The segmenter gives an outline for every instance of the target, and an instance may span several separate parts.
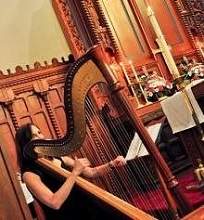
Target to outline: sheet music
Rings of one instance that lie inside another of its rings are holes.
[[[24,195],[26,200],[27,205],[28,204],[34,201],[32,194],[30,193],[26,186],[26,184],[20,181],[20,184]]]
[[[34,201],[34,199],[32,195],[27,188],[26,184],[23,182],[22,181],[22,177],[20,172],[16,172],[16,176],[18,181],[19,181],[20,185],[21,188],[25,198],[27,204],[28,204]]]
[[[139,136],[135,131],[135,134],[129,148],[125,158],[126,161],[135,159],[136,155],[138,157],[144,156],[149,154],[146,148],[139,137]],[[158,123],[151,126],[147,127],[147,130],[150,135],[150,136],[154,142],[155,142],[159,132],[161,125],[161,123]]]

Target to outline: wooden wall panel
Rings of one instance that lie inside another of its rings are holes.
[[[1,121],[5,121],[6,119],[6,113],[4,108],[2,107],[4,106],[0,106],[0,117]]]
[[[19,213],[18,201],[16,197],[15,198],[15,193],[11,190],[12,186],[11,182],[10,181],[9,175],[6,171],[6,167],[1,158],[0,162],[1,178],[8,184],[4,185],[2,181],[0,185],[1,191],[1,196],[0,194],[1,199],[5,199],[6,200],[1,202],[0,211],[1,215],[4,215],[4,219],[14,219],[12,218],[19,219],[23,219],[22,213],[20,211]],[[16,213],[16,215],[14,218],[13,213]],[[11,213],[11,209],[12,207],[12,211]],[[8,201],[10,202],[5,202]]]
[[[49,93],[49,97],[52,99],[50,99],[51,103],[53,106],[53,108],[56,104],[63,103],[63,99],[62,101],[61,96],[59,93],[61,92],[57,89],[59,88],[52,88],[54,89],[50,89]]]
[[[63,92],[64,92],[63,88],[63,84],[59,84],[61,85],[56,85],[52,88],[50,89],[49,94],[49,99],[53,108],[53,111],[56,117],[60,128],[61,134],[65,134],[66,130],[66,117],[64,109],[64,105]]]
[[[42,109],[42,104],[41,106],[42,102],[41,104],[40,101],[36,95],[32,94],[33,95],[28,96],[26,102],[27,100],[28,111],[31,112],[35,112],[40,110],[38,109]]]
[[[22,115],[23,115],[27,113],[28,111],[25,101],[23,98],[20,97],[16,99],[13,103],[14,111],[17,113],[15,114]]]
[[[2,145],[2,141],[3,139],[1,137],[0,150],[0,174],[1,172],[0,181],[0,219],[3,220],[31,220],[32,218],[27,206],[26,205],[25,200],[21,191],[20,186],[15,178],[15,176],[12,167],[9,163],[9,160],[8,155],[5,148],[9,148],[6,146]],[[7,136],[7,140],[11,137]],[[9,135],[9,131],[8,129],[8,133]]]
[[[110,26],[112,30],[113,34],[113,35],[118,43],[121,50],[126,57],[130,59],[135,61],[138,65],[143,63],[150,59],[151,59],[151,51],[145,38],[144,37],[141,26],[138,19],[137,18],[135,19],[130,7],[125,1],[115,1],[114,3],[110,1],[104,0],[103,1],[103,9],[106,16],[109,20]],[[120,10],[120,16],[118,13]]]
[[[6,146],[3,147],[6,147],[9,155],[9,157],[12,161],[12,164],[14,168],[17,168],[17,164],[16,151],[14,137],[15,132],[14,129],[9,113],[6,107],[6,106],[1,105],[3,106],[0,106],[0,134],[3,139],[7,140]]]
[[[172,3],[168,0],[149,0],[149,4],[152,8],[154,11],[160,25],[162,31],[168,43],[172,48],[173,55],[185,54],[186,53],[193,49],[187,35],[187,31],[185,31],[184,26],[181,21],[181,20],[175,10]]]
[[[18,166],[17,159],[16,154],[17,156],[17,151],[15,145],[14,136],[11,128],[8,122],[6,123],[4,123],[0,125],[0,130],[1,138],[5,140],[6,140],[6,146],[5,146],[8,152],[9,158],[12,162],[12,164],[13,168],[17,170]]]
[[[0,76],[0,87],[6,89],[11,89],[15,95],[9,102],[1,97],[0,112],[0,136],[5,139],[5,143],[8,153],[10,162],[14,168],[15,171],[18,171],[18,166],[15,142],[15,129],[24,124],[29,123],[34,123],[41,129],[46,138],[54,138],[58,137],[58,133],[60,134],[61,130],[65,131],[66,125],[66,116],[64,111],[63,98],[63,89],[65,76],[67,72],[68,64],[64,63],[58,66],[53,65],[38,69],[31,69],[26,72],[20,74],[16,73],[9,76]],[[16,122],[16,128],[14,125]]]
[[[63,134],[65,134],[67,128],[66,123],[66,118],[64,110],[64,107],[60,106],[58,107],[56,107],[55,110],[56,117],[58,118],[58,121],[60,125],[61,131],[62,129]]]

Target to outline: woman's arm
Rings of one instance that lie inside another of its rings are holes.
[[[81,173],[88,164],[82,160],[77,158],[74,162],[74,167],[72,172],[60,188],[54,193],[43,183],[40,177],[36,174],[32,172],[25,172],[23,175],[23,179],[27,186],[36,198],[40,200],[41,202],[51,208],[55,209],[59,209],[69,195],[75,183],[77,176],[81,174]]]
[[[126,162],[123,156],[118,156],[113,160],[109,162],[99,166],[93,167],[89,167],[89,166],[85,168],[82,172],[82,174],[86,177],[90,178],[94,178],[100,176],[101,176],[111,171],[113,169],[111,168],[123,166],[127,163]],[[62,158],[65,164],[68,166],[72,167],[73,161],[75,161],[71,158],[67,156],[66,156]],[[84,160],[86,159],[85,157]]]
[[[87,167],[83,170],[82,174],[86,176],[87,177],[91,178],[95,178],[99,176],[105,175],[106,173],[111,172],[113,168],[118,167],[124,166],[126,163],[126,162],[123,156],[117,156],[115,159],[102,165],[91,168],[92,167]]]

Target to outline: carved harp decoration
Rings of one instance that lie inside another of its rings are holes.
[[[99,61],[94,58],[93,48],[83,56],[76,61],[70,69],[67,75],[65,83],[64,92],[64,101],[66,117],[67,123],[69,126],[64,137],[60,139],[50,140],[45,140],[41,139],[32,141],[26,146],[24,151],[24,155],[28,158],[36,159],[37,154],[41,154],[49,156],[56,156],[58,157],[70,154],[71,152],[75,151],[81,147],[84,141],[86,133],[85,105],[84,104],[87,93],[91,87],[100,82],[105,83],[105,79],[102,74],[101,68],[104,68],[103,71],[106,69],[101,62],[99,66]]]

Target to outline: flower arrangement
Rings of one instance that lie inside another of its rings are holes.
[[[140,79],[143,83],[142,82],[144,90],[148,101],[154,102],[164,97],[169,96],[174,94],[176,90],[176,88],[173,83],[170,82],[166,80],[154,72],[152,75],[146,76],[141,76]]]
[[[182,76],[184,81],[186,81],[186,84],[189,84],[191,81],[204,78],[204,65],[203,63],[199,63],[194,60],[189,60],[185,57],[184,56],[180,63],[178,67],[180,71],[181,75]]]
[[[204,77],[204,64],[198,63],[199,64],[192,65],[185,74],[184,77],[184,79],[188,79],[192,81],[192,80],[203,79]]]

